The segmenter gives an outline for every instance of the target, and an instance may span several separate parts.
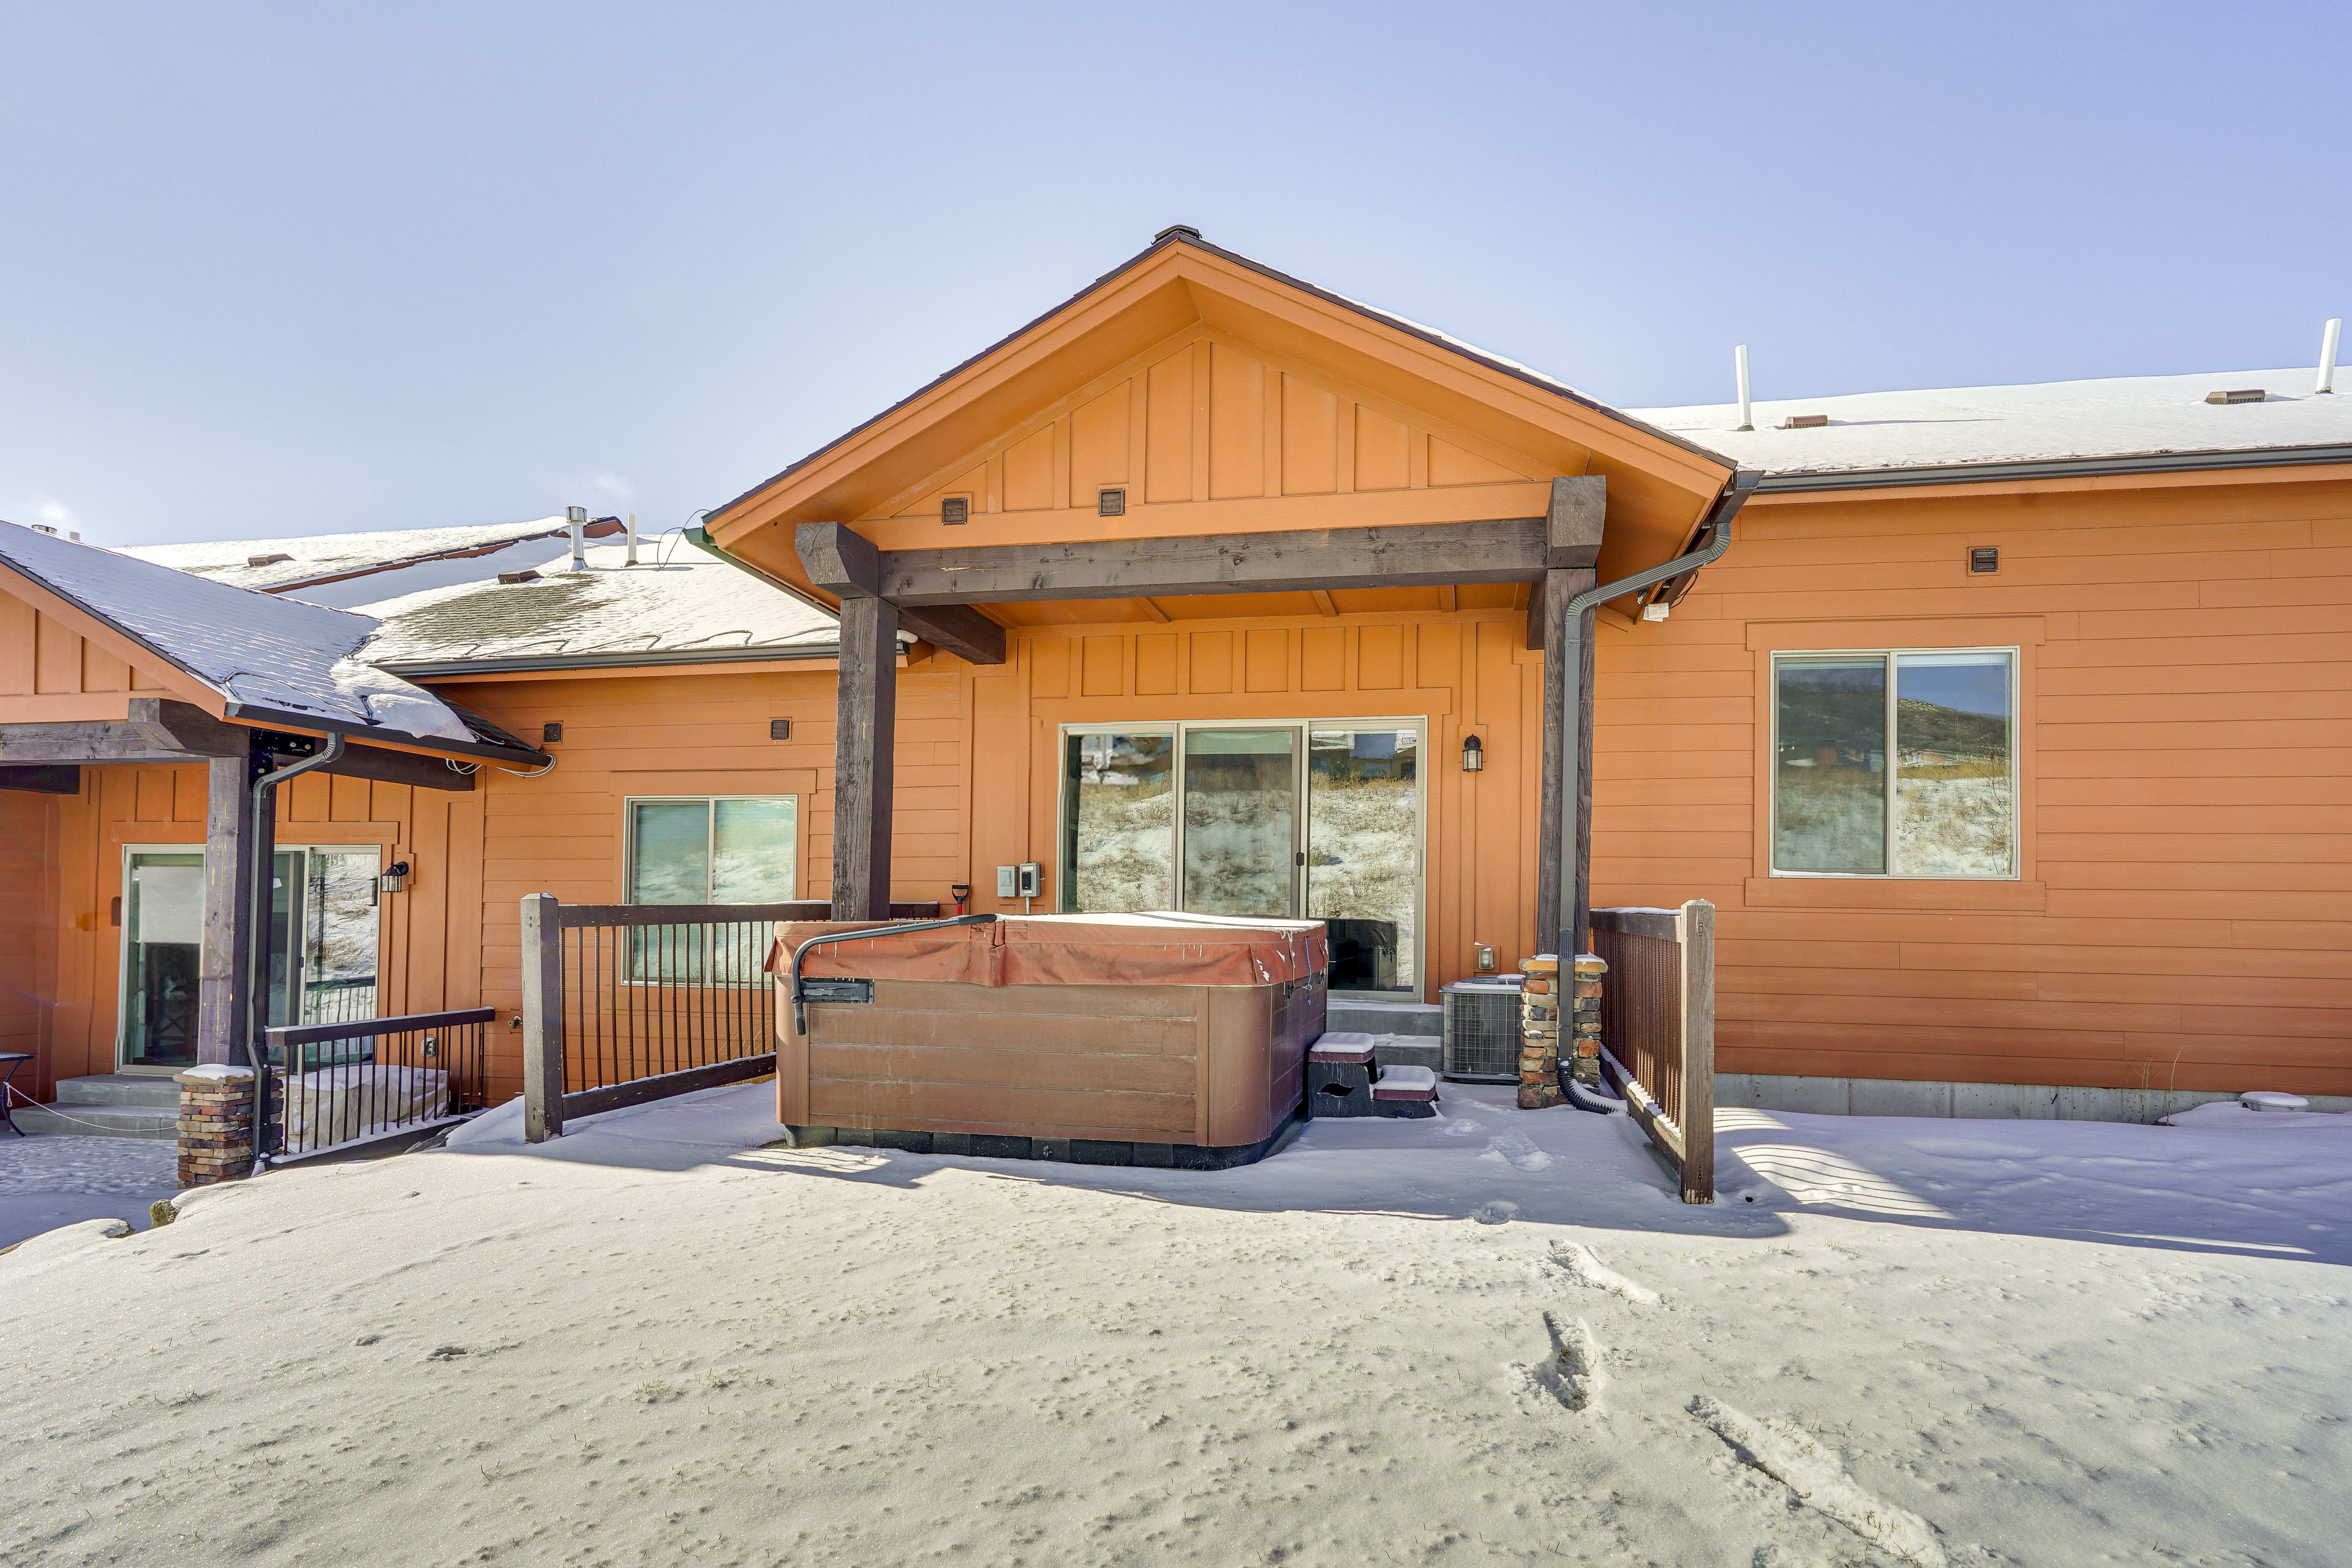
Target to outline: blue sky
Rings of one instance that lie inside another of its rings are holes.
[[[1286,5],[1182,6],[0,5],[0,518],[74,526],[100,543],[245,537],[536,517],[573,500],[665,529],[760,480],[1132,254],[1168,223],[1527,361],[1623,406],[1727,399],[1732,344],[1750,344],[1759,396],[2313,363],[2322,320],[2352,311],[2352,139],[2341,131],[2344,6]]]

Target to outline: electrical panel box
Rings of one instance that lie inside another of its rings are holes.
[[[996,896],[1002,899],[1010,899],[1019,896],[1017,891],[1018,868],[1012,866],[998,866],[996,869]]]
[[[1017,867],[1018,881],[1016,896],[1027,899],[1042,897],[1042,864],[1034,862],[1024,862]]]

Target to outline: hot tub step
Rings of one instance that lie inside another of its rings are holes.
[[[1411,1119],[1434,1116],[1437,1095],[1436,1075],[1429,1068],[1419,1067],[1397,1067],[1385,1069],[1370,1088],[1375,1115]]]

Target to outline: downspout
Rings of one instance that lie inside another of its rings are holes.
[[[1570,862],[1562,879],[1561,899],[1568,907],[1560,936],[1562,942],[1580,949],[1586,939],[1590,914],[1589,853],[1591,808],[1582,784],[1591,738],[1582,722],[1581,710],[1590,693],[1583,692],[1584,617],[1604,603],[1703,568],[1719,559],[1729,549],[1732,521],[1763,478],[1760,470],[1737,469],[1717,500],[1692,551],[1650,568],[1582,592],[1570,599],[1565,610],[1560,658],[1574,661],[1562,667],[1577,676],[1565,688],[1580,710],[1561,715],[1561,734],[1574,739],[1562,749],[1562,805],[1574,813],[1563,830],[1562,857]]]
[[[278,787],[299,774],[333,763],[345,754],[346,738],[333,733],[321,750],[288,766],[262,773],[252,781],[247,842],[259,861],[253,873],[247,915],[252,971],[247,1000],[245,1047],[255,1081],[252,1139],[256,1172],[264,1167],[270,1151],[264,1145],[269,1126],[268,1105],[270,1081],[265,1047],[270,960],[269,919],[274,866],[274,798]],[[294,976],[289,963],[289,1004]],[[289,1079],[299,1063],[289,1063]]]

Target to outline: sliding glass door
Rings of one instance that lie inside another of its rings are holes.
[[[378,1016],[381,852],[376,847],[303,846],[280,847],[273,858],[268,939],[268,1024],[344,1022]],[[176,1071],[196,1062],[198,973],[203,927],[205,855],[183,846],[126,848],[123,887],[123,985],[118,1060],[125,1071]]]
[[[1423,850],[1417,723],[1310,722],[1175,724],[1115,730],[1074,728],[1064,732],[1058,909],[1066,912],[1175,910],[1246,917],[1321,919],[1329,928],[1334,990],[1393,995],[1418,993]]]

